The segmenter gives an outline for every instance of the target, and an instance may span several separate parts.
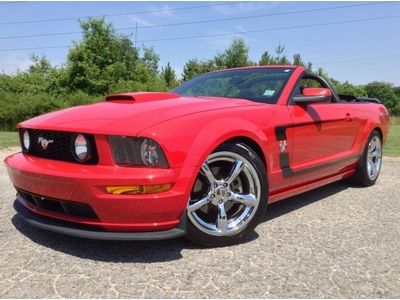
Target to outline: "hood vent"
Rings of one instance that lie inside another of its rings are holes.
[[[135,97],[134,99],[133,95],[127,94],[115,94],[117,95],[112,95],[106,96],[105,101],[135,101]]]
[[[178,98],[181,96],[179,95],[174,93],[152,92],[139,92],[137,93],[130,93],[120,94],[110,95],[105,98],[105,101],[130,101],[141,102],[154,101],[172,99]]]

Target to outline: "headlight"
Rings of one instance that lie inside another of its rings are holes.
[[[30,145],[30,136],[28,130],[27,131],[26,129],[22,131],[22,142],[23,150],[25,151],[29,151]]]
[[[119,165],[124,166],[144,166],[162,168],[168,168],[168,164],[164,154],[159,144],[153,140],[148,138],[143,138],[120,136],[109,136],[109,140],[111,147],[113,158],[115,162]]]
[[[90,157],[89,147],[89,143],[85,136],[81,134],[77,134],[74,141],[74,151],[75,157],[79,162],[83,162],[87,161]]]

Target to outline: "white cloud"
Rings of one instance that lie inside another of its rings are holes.
[[[261,8],[262,9],[266,8],[270,9],[278,5],[280,3],[278,2],[239,2],[241,3],[236,3],[212,7],[213,10],[219,13],[227,15],[234,15],[253,12],[259,12]]]
[[[183,18],[181,17],[176,13],[168,9],[171,9],[171,7],[167,5],[162,5],[164,6],[159,6],[151,8],[151,10],[159,10],[159,11],[151,13],[151,16],[168,20],[183,20]]]
[[[152,19],[150,18],[145,18],[135,15],[130,15],[126,17],[127,20],[130,25],[134,25],[137,21],[139,27],[142,26],[152,26],[156,24],[152,22],[148,19]]]
[[[9,54],[2,54],[0,57],[0,72],[3,72],[7,74],[14,74],[18,72],[18,71],[22,71],[27,70],[27,69],[31,63],[32,63],[28,54],[24,53],[13,53]]]

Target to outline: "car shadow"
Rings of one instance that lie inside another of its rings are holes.
[[[268,221],[286,214],[318,201],[322,200],[328,197],[338,193],[352,186],[342,181],[339,181],[322,187],[289,198],[270,204],[267,209],[267,212],[262,222]]]
[[[19,215],[15,214],[11,220],[16,229],[25,236],[35,243],[54,250],[81,258],[107,262],[132,263],[164,262],[182,259],[182,249],[203,249],[188,242],[183,238],[161,241],[106,241],[85,239],[67,236],[36,228],[31,226],[24,221]],[[349,185],[339,182],[303,194],[286,199],[270,205],[266,215],[262,222],[274,219],[339,192],[349,187]],[[247,236],[243,243],[248,243],[258,238],[258,233],[254,231]]]

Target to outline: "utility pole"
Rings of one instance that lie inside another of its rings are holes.
[[[137,49],[137,35],[138,23],[136,20],[135,31],[135,38],[134,45]]]

